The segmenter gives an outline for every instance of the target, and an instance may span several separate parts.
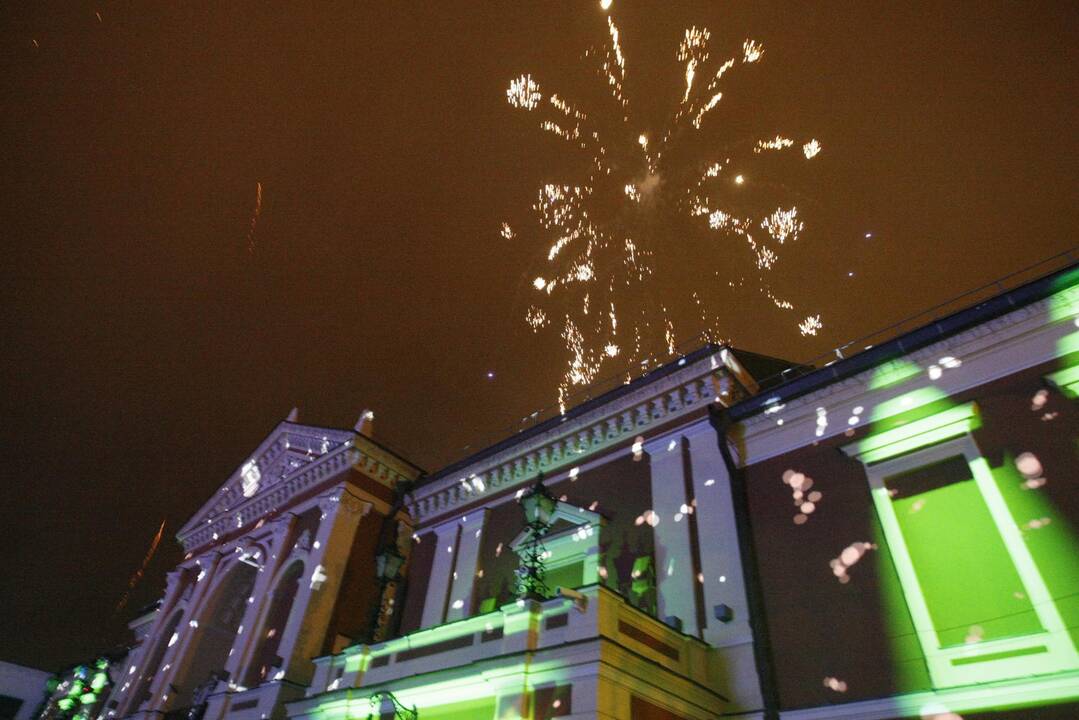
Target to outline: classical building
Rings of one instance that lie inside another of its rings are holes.
[[[187,717],[192,707],[209,719],[244,712],[254,717],[281,716],[284,702],[304,695],[313,675],[315,657],[336,652],[367,637],[369,622],[380,601],[375,569],[375,556],[384,538],[411,537],[411,521],[399,503],[399,492],[417,480],[420,470],[359,432],[311,427],[296,423],[294,414],[276,428],[178,534],[186,559],[168,575],[167,589],[139,648],[131,654],[107,708],[109,717]]]
[[[342,720],[420,716],[426,720],[530,718],[706,719],[1079,718],[1079,268],[1070,267],[815,370],[716,345],[699,350],[430,476],[364,434],[283,421],[178,534],[187,557],[174,572],[140,646],[132,652],[103,714],[118,718],[162,718]]]

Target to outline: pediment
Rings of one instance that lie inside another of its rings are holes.
[[[274,429],[202,507],[176,534],[181,540],[199,528],[210,523],[258,497],[266,494],[283,481],[334,453],[344,446],[352,444],[357,436],[355,432],[302,425],[284,420]]]

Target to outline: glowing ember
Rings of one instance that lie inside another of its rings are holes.
[[[537,127],[587,157],[587,168],[576,182],[544,184],[532,209],[544,241],[549,271],[531,281],[539,299],[527,310],[526,321],[537,333],[550,325],[566,349],[566,363],[558,392],[563,409],[571,387],[593,383],[603,367],[617,357],[623,365],[646,367],[665,352],[672,353],[679,333],[673,319],[711,340],[720,338],[721,315],[733,305],[718,293],[732,284],[722,282],[742,252],[757,272],[758,290],[780,311],[793,311],[793,303],[777,297],[763,275],[781,262],[780,249],[798,239],[805,226],[795,206],[777,207],[774,189],[785,185],[770,178],[771,166],[757,170],[758,163],[776,163],[773,154],[790,160],[814,158],[822,149],[817,139],[800,141],[781,135],[748,141],[721,136],[726,127],[708,121],[724,96],[719,87],[728,72],[762,60],[763,45],[749,38],[733,56],[713,59],[708,28],[687,28],[675,54],[681,70],[679,98],[668,121],[659,129],[641,127],[623,90],[628,66],[618,26],[607,14],[605,39],[584,54],[599,78],[603,95],[590,101],[608,105],[587,113],[558,93],[545,95],[529,73],[511,80],[505,94],[509,106],[534,115]],[[816,334],[823,326],[816,314],[798,324],[802,335]],[[738,158],[706,156],[715,147],[741,148]],[[503,224],[503,238],[518,237],[508,224]],[[611,9],[611,0],[600,0],[603,11]],[[756,182],[746,183],[751,170]],[[686,288],[672,294],[668,288]]]

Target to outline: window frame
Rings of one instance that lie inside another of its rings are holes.
[[[1018,678],[1079,668],[1079,654],[1017,524],[972,434],[978,423],[977,404],[967,403],[875,435],[843,447],[842,451],[863,463],[874,506],[935,688]],[[1043,631],[1030,634],[942,648],[885,480],[957,456],[963,457],[1018,575]]]

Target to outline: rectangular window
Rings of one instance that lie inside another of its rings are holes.
[[[970,433],[977,421],[977,407],[972,403],[877,434],[844,448],[844,452],[864,462],[872,497],[934,685],[944,687],[1006,679],[1079,668],[1079,655],[992,473]]]
[[[1033,634],[1044,631],[1006,546],[964,456],[954,455],[945,460],[884,478],[899,530],[910,557],[919,586],[927,604],[940,647],[952,647],[978,642]],[[942,541],[942,533],[947,533],[947,541]]]

